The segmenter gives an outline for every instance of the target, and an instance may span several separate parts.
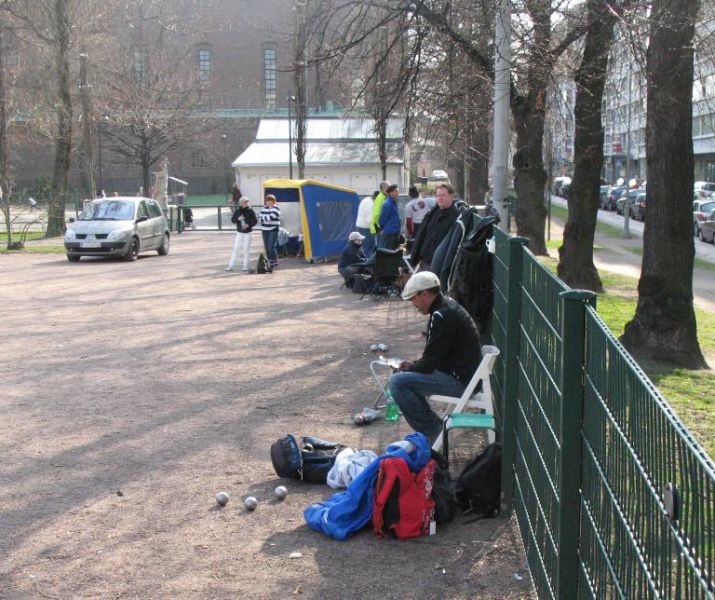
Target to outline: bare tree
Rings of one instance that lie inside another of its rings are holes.
[[[129,14],[119,15],[132,23],[132,38],[113,38],[113,44],[122,50],[117,52],[114,63],[94,64],[96,79],[100,81],[100,90],[95,97],[97,111],[106,117],[106,126],[103,130],[104,150],[135,164],[140,168],[143,188],[147,194],[151,186],[150,168],[163,156],[169,156],[173,149],[201,138],[213,127],[204,117],[201,109],[201,89],[198,73],[192,67],[192,49],[181,43],[181,29],[170,4],[165,2],[133,0]],[[131,64],[127,62],[126,57],[131,57]]]
[[[707,368],[698,342],[692,290],[694,251],[691,217],[691,196],[683,191],[693,190],[692,94],[695,25],[700,7],[700,0],[653,0],[650,17],[650,34],[647,55],[647,116],[646,139],[648,178],[648,209],[646,213],[642,270],[638,286],[639,298],[635,316],[626,326],[622,339],[625,346],[637,355],[669,360],[689,368]]]
[[[601,108],[607,72],[608,56],[614,36],[614,28],[617,16],[614,5],[607,4],[601,0],[588,0],[587,6],[588,20],[581,63],[576,75],[575,129],[574,152],[574,173],[569,200],[569,215],[564,231],[563,244],[559,250],[560,259],[557,275],[572,287],[588,289],[599,292],[603,291],[601,280],[593,261],[593,246],[599,201],[600,176],[603,163],[603,149],[604,137]]]

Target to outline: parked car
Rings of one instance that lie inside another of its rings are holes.
[[[610,186],[606,185],[601,185],[599,189],[599,207],[605,210],[610,210],[610,197],[609,199]]]
[[[715,192],[715,183],[711,182],[703,181],[696,181],[694,185],[694,193],[696,197],[705,198],[712,196]]]
[[[633,215],[632,206],[638,195],[645,192],[644,188],[639,188],[628,190],[624,188],[616,204],[616,213],[620,215],[625,215],[625,210],[629,211],[629,216]],[[628,202],[628,208],[626,209],[626,198]]]
[[[168,255],[170,244],[170,234],[166,218],[159,204],[152,199],[139,197],[113,197],[94,200],[87,205],[76,221],[71,220],[64,237],[64,244],[68,260],[75,263],[83,256],[105,256],[122,257],[133,262],[141,252],[155,250],[161,255]]]
[[[617,201],[620,197],[622,193],[626,188],[623,186],[613,186],[609,189],[608,198],[608,210],[617,210]]]
[[[713,210],[715,210],[715,200],[708,199],[707,198],[693,201],[693,233],[697,238],[700,233],[700,226],[706,219],[708,214]]]
[[[449,181],[449,177],[446,171],[439,169],[435,170],[433,170],[431,175],[431,179],[437,181]]]
[[[645,221],[646,205],[646,193],[642,192],[636,195],[635,199],[631,205],[631,215],[635,220]]]
[[[705,220],[701,223],[699,236],[702,241],[706,241],[715,244],[715,209],[707,215]]]
[[[561,196],[563,197],[563,190],[564,186],[570,186],[571,182],[571,178],[567,176],[559,176],[553,178],[553,186],[552,191],[554,195]]]

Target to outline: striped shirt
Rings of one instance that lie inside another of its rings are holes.
[[[261,209],[259,218],[261,226],[265,230],[270,230],[277,229],[280,224],[280,219],[281,213],[279,208],[275,205],[271,207],[265,206]]]

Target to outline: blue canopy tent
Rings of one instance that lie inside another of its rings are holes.
[[[317,258],[339,255],[347,242],[349,235],[354,229],[360,198],[355,191],[330,184],[309,180],[274,179],[263,182],[263,195],[272,194],[277,198],[284,226],[292,232],[302,232],[304,248],[305,260],[311,261]]]

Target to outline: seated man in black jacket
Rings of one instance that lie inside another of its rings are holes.
[[[433,273],[424,271],[417,273],[410,278],[402,293],[402,298],[411,302],[421,314],[430,314],[427,330],[427,341],[422,355],[417,361],[403,361],[388,382],[389,390],[410,426],[416,431],[423,433],[433,444],[442,429],[442,420],[429,406],[426,397],[432,394],[439,394],[458,397],[462,394],[478,366],[481,358],[481,343],[476,325],[464,308],[453,300],[441,294],[439,278]]]
[[[418,232],[411,250],[411,262],[415,267],[419,266],[421,271],[430,270],[434,251],[450,230],[460,213],[454,202],[454,189],[450,184],[444,183],[437,186],[435,193],[437,205],[424,218]]]
[[[362,243],[365,237],[358,232],[353,232],[349,234],[348,242],[343,250],[338,263],[338,271],[344,277],[346,287],[352,287],[354,276],[362,270],[360,265],[366,261],[362,249]]]

